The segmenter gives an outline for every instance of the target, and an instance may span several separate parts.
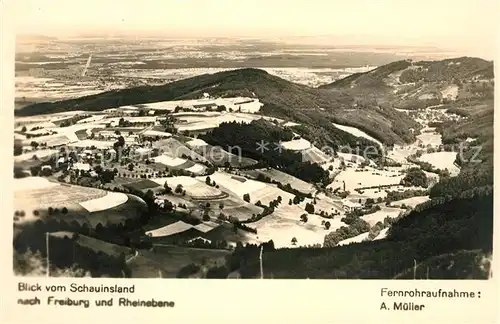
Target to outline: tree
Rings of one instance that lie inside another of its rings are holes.
[[[30,169],[32,177],[33,176],[38,176],[40,174],[41,168],[40,166],[32,166]]]
[[[100,174],[103,170],[102,166],[99,164],[94,167],[94,171],[98,174]]]
[[[207,185],[211,185],[211,180],[209,176],[207,176],[205,181]]]
[[[165,181],[164,186],[164,187],[166,194],[170,194],[172,191],[171,186],[170,188],[167,181]]]
[[[296,237],[293,237],[291,241],[292,245],[296,245],[298,241],[297,241]]]
[[[426,175],[424,171],[418,168],[412,168],[407,171],[406,175],[401,181],[402,185],[413,186],[427,187],[428,183],[427,175]]]
[[[331,225],[329,221],[326,221],[324,225],[326,230],[328,230],[329,229]]]
[[[178,184],[175,189],[175,193],[182,194],[183,192],[183,188],[182,184]]]
[[[225,204],[221,203],[219,204],[219,208],[221,211],[221,213],[224,208],[224,205]]]
[[[309,203],[307,203],[305,207],[305,211],[309,213],[310,214],[314,214],[315,209],[313,204]]]
[[[210,215],[209,217],[208,213],[205,213],[203,216],[203,221],[210,221]]]
[[[134,164],[132,163],[131,162],[128,166],[128,170],[131,171],[133,171],[134,168]]]
[[[63,207],[61,211],[63,215],[64,214],[67,214],[68,213],[68,209],[65,207]]]
[[[14,167],[14,178],[24,178],[26,176],[23,169],[20,167]]]
[[[23,153],[23,149],[21,145],[18,145],[14,144],[14,156],[17,156],[22,154]]]
[[[300,217],[301,221],[305,223],[309,220],[308,219],[307,214],[302,214]]]
[[[247,193],[243,195],[243,200],[247,202],[250,202],[250,195]]]
[[[287,204],[292,205],[293,204],[292,199],[289,199],[289,203]]]
[[[36,150],[39,145],[40,144],[35,141],[32,141],[30,145]]]
[[[21,130],[21,132],[26,132],[27,130],[26,126],[23,126]]]

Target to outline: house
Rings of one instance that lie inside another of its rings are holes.
[[[217,108],[217,104],[213,102],[209,102],[211,103],[194,104],[193,107],[194,110],[199,111],[210,110],[215,109]]]
[[[89,171],[91,170],[91,166],[89,164],[85,163],[81,163],[77,162],[72,165],[72,169],[79,170]]]
[[[129,145],[133,144],[138,143],[139,136],[134,134],[133,135],[129,135],[125,137],[124,138],[126,144]]]
[[[363,208],[361,207],[363,206],[359,203],[350,201],[351,200],[345,199],[343,201],[342,199],[343,208],[345,212],[351,212],[355,210]]]

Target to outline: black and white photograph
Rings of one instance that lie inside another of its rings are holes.
[[[494,57],[497,14],[494,0],[350,1],[204,1],[148,0],[138,1],[24,1],[11,14],[16,23],[13,153],[12,270],[16,277],[192,279],[319,279],[488,280],[493,278]]]

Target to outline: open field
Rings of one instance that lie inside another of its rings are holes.
[[[93,140],[87,139],[83,139],[85,140],[80,140],[76,142],[74,142],[68,145],[69,147],[86,148],[95,147],[98,149],[107,149],[112,148],[114,143],[113,141]]]
[[[379,221],[383,223],[385,218],[388,216],[388,217],[393,218],[397,217],[403,210],[399,208],[392,208],[383,206],[381,210],[374,213],[362,216],[363,217],[361,218],[370,224],[370,226],[374,226]]]
[[[300,151],[308,149],[312,147],[312,145],[309,141],[302,138],[294,140],[281,142],[283,143],[280,144],[286,149],[294,151]]]
[[[115,176],[114,182],[123,186],[126,187],[142,191],[146,190],[161,187],[159,184],[149,179],[142,179],[120,178],[116,178]]]
[[[260,220],[250,224],[250,226],[257,229],[258,233],[254,239],[258,242],[264,242],[272,239],[277,248],[284,247],[304,246],[305,245],[323,244],[324,236],[330,232],[343,225],[346,226],[339,219],[327,219],[332,225],[328,231],[322,226],[309,221],[305,224],[300,221],[300,214],[296,215],[296,220],[292,219],[290,214],[286,213],[287,217],[282,217],[286,212],[280,213],[267,216]],[[293,245],[291,241],[294,236],[297,240],[297,244]],[[312,214],[307,217],[311,218]]]
[[[117,192],[107,192],[106,195],[98,198],[81,202],[80,205],[88,211],[91,212],[102,211],[107,209],[112,208],[125,203],[128,201],[128,197],[126,194]]]
[[[387,235],[389,228],[387,227],[380,231],[379,235],[373,239],[376,240],[384,239],[388,236]]]
[[[395,170],[384,171],[368,167],[364,167],[366,171],[357,172],[355,168],[348,168],[344,171],[341,172],[329,186],[333,188],[343,187],[343,182],[345,182],[346,190],[353,192],[355,188],[359,188],[383,185],[398,185],[404,176]]]
[[[429,163],[435,167],[442,170],[448,169],[452,175],[456,175],[459,171],[458,167],[453,164],[456,158],[457,152],[436,152],[434,153],[423,154],[418,160]]]
[[[57,134],[52,134],[54,135],[49,135],[37,137],[36,139],[27,139],[23,141],[23,145],[28,146],[34,140],[39,143],[46,143],[48,147],[52,147],[57,146],[66,145],[73,142],[75,142],[68,137],[69,136]]]
[[[108,222],[115,223],[124,222],[129,218],[138,218],[144,211],[146,206],[143,200],[135,196],[118,193],[104,191],[104,190],[50,182],[44,178],[34,177],[30,177],[15,180],[16,186],[14,190],[14,206],[16,210],[24,210],[26,215],[20,222],[30,222],[38,219],[42,219],[47,216],[49,207],[60,210],[51,215],[52,218],[63,219],[70,221],[74,220],[80,223],[88,223],[95,227],[100,223],[105,226]],[[67,209],[67,213],[62,212],[63,207]],[[38,212],[38,216],[33,215],[35,210]]]
[[[153,143],[153,147],[159,150],[160,154],[164,154],[172,157],[181,158],[189,157],[193,160],[206,161],[206,159],[200,155],[196,153],[183,144],[178,140],[174,138],[169,138],[169,139],[157,141]]]
[[[35,156],[39,159],[47,159],[51,156],[56,154],[60,152],[58,150],[48,149],[43,149],[41,150],[36,150],[16,156],[14,156],[14,160],[15,162],[19,162],[23,161],[30,160]]]
[[[263,117],[259,115],[240,113],[219,113],[218,115],[214,115],[196,114],[191,113],[189,114],[182,114],[181,116],[177,116],[178,121],[176,125],[179,132],[192,131],[209,130],[218,127],[222,123],[226,122],[230,122],[249,123],[254,120],[262,118]]]
[[[366,233],[363,233],[354,237],[341,241],[337,244],[338,246],[347,245],[353,243],[358,243],[363,242],[363,241],[368,239],[369,232],[364,232]]]
[[[191,172],[195,174],[203,174],[207,168],[205,166],[186,159],[180,158],[175,158],[164,154],[150,159],[152,162],[160,164],[169,167],[167,168],[178,169],[183,170]]]
[[[383,146],[382,142],[367,134],[363,131],[358,129],[359,128],[333,123],[333,125],[341,130],[351,134],[357,137],[362,137],[371,141],[381,146],[382,147]]]
[[[396,205],[401,205],[405,204],[405,205],[413,208],[418,205],[425,202],[429,201],[431,199],[427,196],[416,196],[418,197],[407,198],[407,199],[391,202]]]
[[[310,162],[320,164],[326,163],[332,159],[332,157],[321,151],[321,150],[314,146],[311,147],[301,151],[302,157],[302,161],[305,162]]]
[[[306,182],[288,174],[272,168],[264,169],[249,170],[241,171],[241,173],[248,175],[255,178],[260,174],[267,177],[271,178],[271,180],[279,182],[284,185],[289,184],[295,189],[306,194],[309,193],[313,193],[315,190],[314,186]]]
[[[174,278],[178,275],[179,270],[191,263],[200,264],[204,263],[212,266],[216,264],[220,265],[224,264],[224,258],[231,252],[226,250],[201,249],[163,245],[156,245],[153,251],[140,251],[138,256],[129,262],[128,266],[132,273],[132,278],[157,278],[161,275],[164,278]]]
[[[417,135],[417,144],[420,144],[424,146],[428,146],[429,145],[433,147],[437,147],[442,144],[442,138],[441,134],[437,133],[434,131],[424,131],[427,129],[421,130],[421,134]]]
[[[209,177],[217,184],[224,188],[238,197],[243,197],[244,194],[251,194],[255,191],[262,189],[266,186],[266,184],[258,181],[252,180],[222,172],[216,172]]]
[[[179,221],[172,224],[153,230],[146,232],[146,234],[151,236],[152,237],[164,237],[176,234],[187,230],[193,228],[193,225],[180,221]]]
[[[214,200],[221,199],[227,197],[227,194],[225,194],[220,190],[216,188],[210,186],[200,179],[184,176],[180,176],[176,177],[156,178],[151,180],[156,183],[160,186],[163,186],[166,182],[173,191],[179,184],[186,191],[186,195],[190,197],[195,200]]]
[[[100,252],[117,258],[121,255],[128,257],[135,255],[130,248],[123,246],[114,244],[80,234],[75,239],[75,233],[71,232],[63,232],[56,232],[50,233],[50,236],[55,239],[62,239],[67,238],[73,240],[73,244],[76,244],[80,246],[85,247],[97,253]]]

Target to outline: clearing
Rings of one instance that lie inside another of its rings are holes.
[[[423,154],[419,159],[420,161],[429,163],[435,167],[442,170],[447,169],[449,170],[452,176],[457,174],[461,170],[454,164],[457,154],[456,152],[436,152],[432,153]]]

